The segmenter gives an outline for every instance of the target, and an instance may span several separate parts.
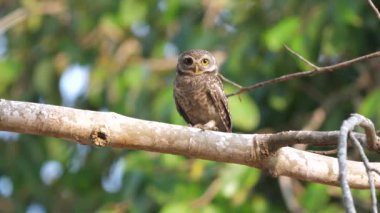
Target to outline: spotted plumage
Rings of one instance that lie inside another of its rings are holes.
[[[176,78],[174,84],[174,97],[177,109],[186,122],[193,126],[225,132],[231,132],[232,126],[230,114],[228,106],[227,98],[223,90],[223,85],[218,73],[218,68],[215,57],[210,52],[203,50],[191,50],[183,53],[178,58]]]

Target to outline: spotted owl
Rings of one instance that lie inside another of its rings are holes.
[[[231,118],[228,106],[227,98],[224,92],[222,81],[218,74],[218,66],[215,58],[210,52],[203,50],[191,50],[182,53],[178,59],[176,76],[174,84],[174,97],[177,109],[186,122],[192,126],[207,129],[225,132],[231,132],[232,128]]]

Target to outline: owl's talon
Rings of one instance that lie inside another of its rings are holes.
[[[216,122],[213,120],[209,121],[208,123],[204,124],[197,124],[192,127],[198,128],[204,131],[206,130],[217,131],[218,131],[218,128],[216,126]]]

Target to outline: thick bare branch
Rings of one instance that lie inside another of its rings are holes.
[[[328,157],[294,149],[285,146],[289,143],[293,144],[300,143],[324,145],[325,144],[337,144],[339,132],[290,131],[273,134],[242,134],[207,131],[189,127],[168,124],[131,118],[110,112],[99,112],[49,105],[5,100],[0,99],[0,130],[48,136],[70,140],[89,145],[106,146],[135,149],[188,156],[215,161],[247,165],[265,170],[276,176],[283,175],[305,180],[334,185],[339,185],[338,178],[338,163],[336,158]],[[368,180],[365,176],[366,170],[361,162],[348,161],[348,169],[349,173],[348,180],[352,188],[369,188]],[[376,187],[380,187],[380,177],[374,177]],[[380,163],[372,163],[371,168],[380,169]],[[362,140],[362,134],[356,134],[357,139]]]

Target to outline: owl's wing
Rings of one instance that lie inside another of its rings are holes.
[[[188,124],[192,124],[193,125],[190,121],[189,117],[185,112],[185,111],[182,106],[183,106],[184,103],[183,102],[184,99],[179,96],[178,94],[174,93],[174,97],[177,110],[184,119]]]
[[[227,98],[223,90],[223,85],[220,79],[219,78],[210,85],[212,87],[208,90],[208,94],[211,98],[218,111],[220,117],[223,123],[226,132],[231,132],[232,130],[232,125],[231,118],[228,106]]]

